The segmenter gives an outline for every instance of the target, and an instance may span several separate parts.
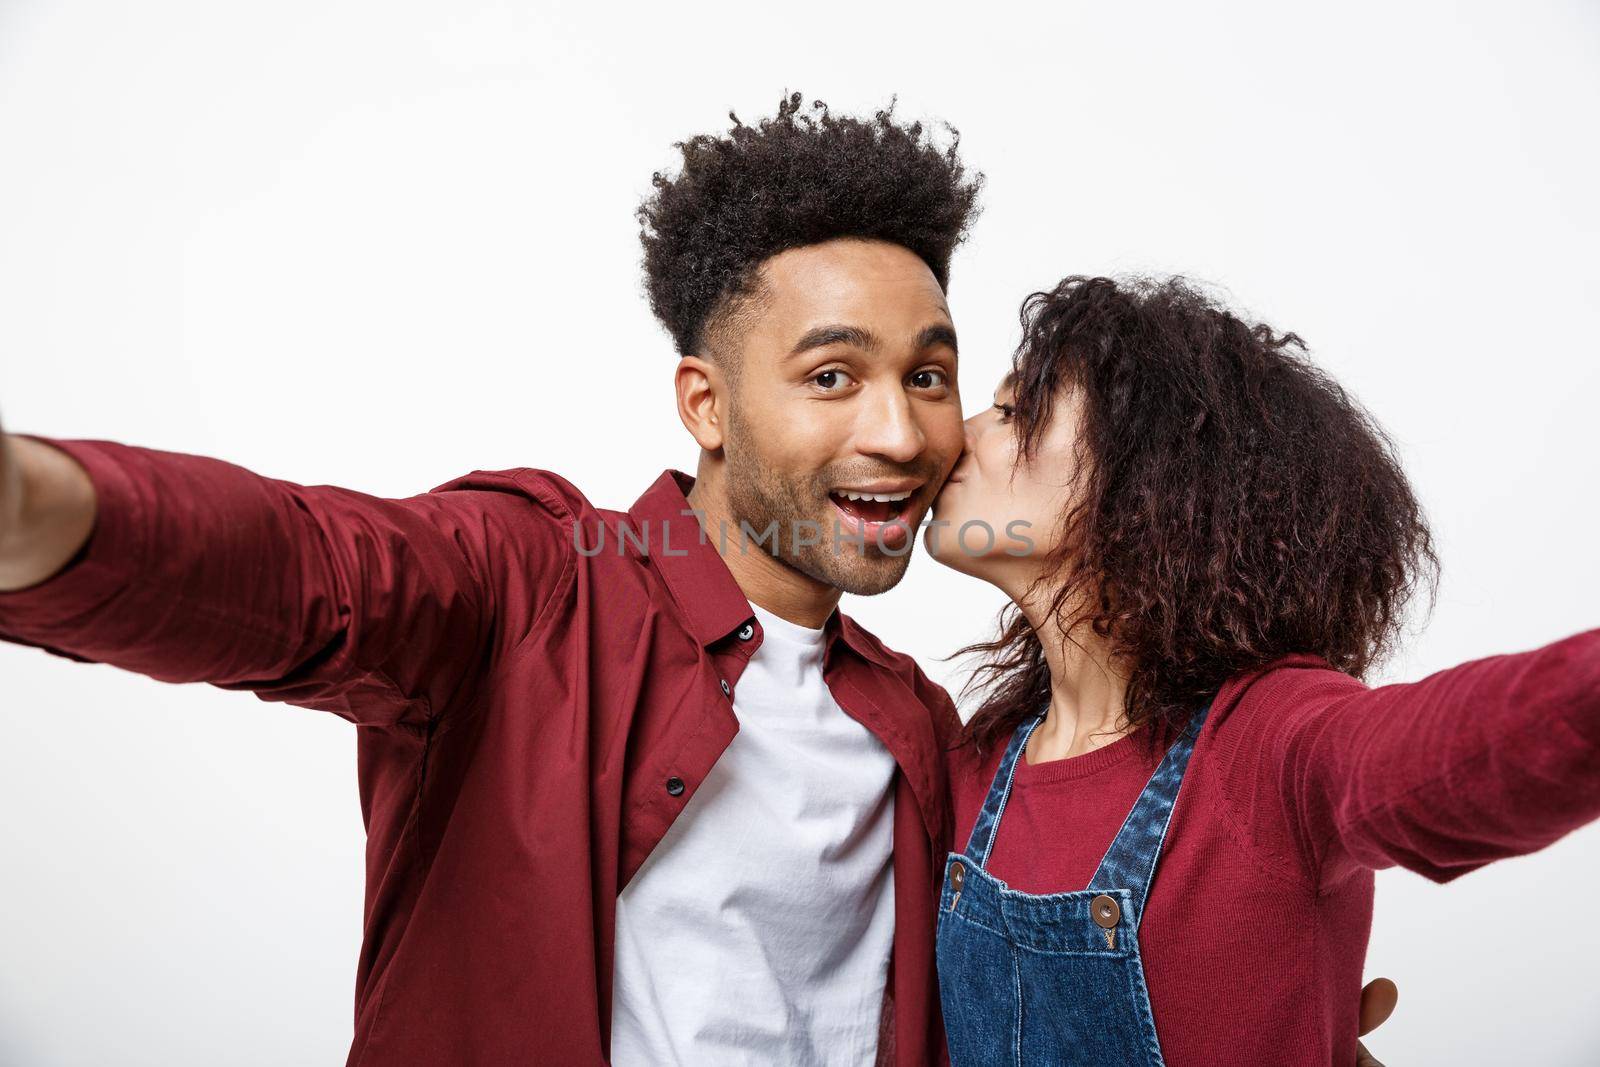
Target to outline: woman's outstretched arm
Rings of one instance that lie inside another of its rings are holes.
[[[1216,744],[1237,804],[1248,807],[1259,840],[1270,844],[1276,824],[1298,864],[1321,889],[1332,886],[1354,871],[1400,865],[1442,883],[1499,858],[1533,852],[1600,816],[1600,631],[1594,629],[1528,652],[1474,660],[1414,682],[1370,688],[1338,672],[1309,664],[1272,669],[1248,686],[1217,732]]]

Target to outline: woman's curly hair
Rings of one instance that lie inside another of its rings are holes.
[[[683,163],[677,176],[653,175],[654,193],[638,210],[648,293],[654,313],[672,335],[680,355],[704,353],[708,326],[740,297],[754,290],[761,261],[786,250],[843,237],[884,240],[904,247],[925,261],[942,288],[947,288],[950,257],[974,219],[981,175],[968,177],[958,156],[959,134],[951,128],[949,145],[939,148],[919,123],[897,124],[892,105],[867,119],[832,115],[820,100],[803,114],[801,93],[783,97],[776,114],[748,127],[730,112],[733,127],[723,136],[702,135],[678,144]]]
[[[1081,401],[1077,495],[1062,520],[1063,539],[1044,581],[1054,588],[1051,617],[1070,635],[1083,625],[1105,638],[1130,677],[1124,711],[1129,723],[1154,739],[1182,727],[1230,676],[1294,653],[1316,654],[1338,669],[1359,677],[1390,650],[1411,593],[1437,576],[1437,560],[1424,516],[1386,435],[1345,390],[1306,360],[1303,340],[1241,319],[1183,280],[1120,280],[1075,276],[1028,298],[1022,309],[1023,335],[1011,367],[1019,463],[1031,462],[1057,406],[1070,391]],[[986,696],[968,725],[967,738],[985,749],[1049,703],[1050,677],[1039,638],[1014,605],[1002,613],[1000,636],[962,651],[987,654],[974,679]]]

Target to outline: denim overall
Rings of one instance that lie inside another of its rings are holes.
[[[1018,759],[1042,714],[1021,724],[1009,742],[963,854],[947,856],[937,935],[938,979],[952,1067],[1083,1065],[1087,1067],[1162,1067],[1163,1061],[1146,986],[1137,937],[1141,916],[1175,802],[1208,704],[1166,753],[1100,863],[1086,890],[1039,895],[1017,892],[984,870],[1010,792]]]

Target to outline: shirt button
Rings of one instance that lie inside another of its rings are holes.
[[[731,695],[731,689],[729,684],[725,678],[720,683],[721,691],[726,695]]]
[[[685,784],[681,778],[674,776],[668,778],[666,782],[666,790],[669,795],[675,797],[682,795],[685,789]]]
[[[754,626],[749,623],[745,623],[737,632],[737,636],[740,641],[748,641],[754,636]]]
[[[1102,894],[1095,897],[1091,902],[1091,911],[1093,919],[1097,925],[1108,930],[1116,927],[1120,919],[1120,907],[1115,899],[1111,896]]]

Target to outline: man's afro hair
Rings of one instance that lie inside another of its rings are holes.
[[[967,175],[958,156],[959,134],[951,127],[948,147],[935,145],[919,121],[904,126],[893,119],[894,104],[866,119],[832,115],[821,101],[813,102],[814,115],[802,113],[802,95],[794,92],[780,101],[777,114],[749,127],[730,111],[731,129],[722,136],[700,135],[679,144],[683,163],[677,176],[653,175],[654,194],[638,209],[648,293],[653,312],[672,335],[680,355],[705,353],[708,326],[757,285],[759,264],[779,252],[844,237],[882,240],[907,248],[926,263],[942,288],[947,288],[949,259],[976,216],[981,174]]]

